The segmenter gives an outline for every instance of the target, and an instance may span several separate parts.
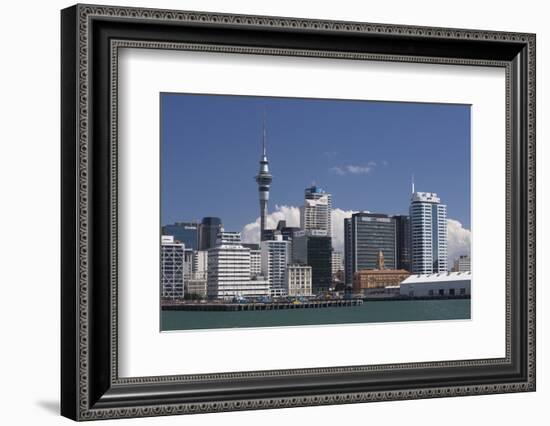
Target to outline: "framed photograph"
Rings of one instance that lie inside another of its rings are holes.
[[[74,420],[151,416],[528,391],[535,391],[535,34],[531,34],[86,5],[77,5],[61,11],[62,85],[62,342],[61,413]]]

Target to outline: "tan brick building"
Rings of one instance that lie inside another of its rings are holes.
[[[378,256],[377,269],[369,270],[360,270],[354,274],[353,285],[353,294],[361,294],[368,289],[381,288],[398,285],[410,275],[409,271],[402,269],[395,270],[393,269],[385,269],[384,262],[384,257],[382,251],[380,251]]]

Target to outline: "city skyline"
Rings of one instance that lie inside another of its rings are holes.
[[[217,96],[162,94],[162,225],[183,221],[199,220],[206,215],[220,217],[226,230],[239,231],[259,218],[257,184],[254,179],[262,149],[262,141],[266,139],[271,172],[273,176],[268,216],[282,206],[297,208],[303,204],[303,189],[315,182],[334,196],[333,209],[407,214],[411,179],[413,172],[418,189],[439,192],[450,207],[449,217],[459,221],[465,228],[469,228],[470,167],[469,162],[469,107],[463,105],[408,104],[385,102],[332,101],[305,99],[257,98],[237,96]],[[453,160],[444,161],[432,152],[437,147]],[[384,143],[357,143],[361,136],[372,139],[384,140]],[[315,125],[327,128],[323,121],[330,121],[331,132],[320,132]],[[412,136],[405,143],[402,134],[406,127]],[[338,150],[328,151],[330,141],[336,141]],[[207,115],[217,123],[206,126]],[[358,114],[363,120],[362,124],[352,123],[350,119],[358,120]],[[263,115],[267,115],[264,135]],[[217,145],[215,150],[209,148],[210,143]],[[457,128],[461,141],[457,145]],[[298,128],[291,125],[299,119]],[[395,121],[389,125],[390,115]],[[427,118],[433,124],[427,127]],[[400,165],[404,160],[408,162],[406,166]],[[186,140],[195,141],[187,145]],[[370,155],[360,155],[365,151]]]

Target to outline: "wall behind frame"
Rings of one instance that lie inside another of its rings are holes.
[[[59,176],[59,35],[59,10],[72,4],[68,1],[46,1],[9,2],[3,5],[2,14],[6,18],[0,28],[3,43],[0,85],[2,121],[0,128],[0,175],[2,202],[0,212],[0,323],[2,327],[1,378],[0,395],[4,401],[2,416],[9,425],[40,423],[44,425],[69,424],[69,420],[59,417]],[[550,147],[542,142],[548,139],[550,126],[540,118],[550,115],[550,94],[545,76],[550,74],[550,28],[546,26],[544,2],[529,0],[521,2],[507,0],[482,2],[470,0],[447,4],[430,0],[379,2],[285,0],[257,2],[249,0],[150,0],[116,1],[102,0],[102,4],[227,12],[449,27],[535,32],[537,36],[538,150],[537,249],[540,266],[550,257],[549,225],[542,219],[550,215],[549,195],[540,189],[550,185],[550,171],[542,166],[550,160]],[[297,424],[314,421],[318,425],[332,425],[345,421],[429,426],[477,424],[480,418],[505,426],[525,423],[543,424],[544,406],[550,398],[550,369],[545,361],[549,356],[550,316],[547,312],[550,294],[543,284],[550,281],[548,269],[538,267],[538,306],[538,381],[536,393],[499,395],[263,411],[214,414],[196,416],[109,421],[101,424],[160,424],[216,425],[223,421],[226,425]]]

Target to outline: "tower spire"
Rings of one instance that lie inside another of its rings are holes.
[[[414,194],[415,190],[414,175],[415,174],[412,174],[411,179],[411,188],[412,192],[410,193]]]
[[[265,148],[266,133],[265,130],[265,108],[264,110],[264,115],[263,130],[262,147],[262,155],[265,159],[267,156]]]
[[[255,178],[258,185],[260,209],[260,241],[264,240],[267,218],[267,212],[269,196],[270,185],[272,181],[272,176],[269,171],[269,164],[266,151],[266,127],[265,110],[264,108],[262,145],[262,155],[259,163],[260,163],[259,171]]]

